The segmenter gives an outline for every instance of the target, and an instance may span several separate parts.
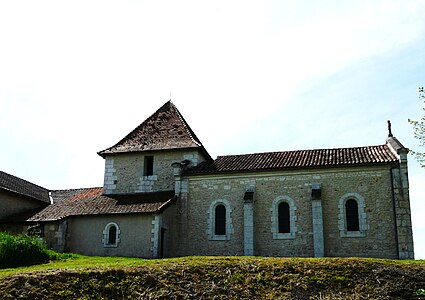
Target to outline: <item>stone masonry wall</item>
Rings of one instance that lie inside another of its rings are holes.
[[[183,246],[185,250],[184,255],[244,255],[243,199],[246,189],[251,186],[255,186],[254,211],[254,255],[269,256],[296,256],[309,257],[314,256],[311,188],[312,184],[321,184],[322,193],[324,256],[355,256],[397,258],[394,217],[389,167],[365,167],[361,168],[319,170],[247,174],[240,174],[224,176],[195,176],[189,177],[187,209],[187,243]],[[364,200],[365,220],[363,236],[347,237],[341,230],[340,199],[347,195],[360,195]],[[208,236],[208,215],[211,204],[217,200],[225,200],[231,205],[233,232],[229,240],[210,240]],[[273,202],[278,196],[292,199],[296,207],[294,219],[296,230],[292,237],[274,239],[272,231],[272,210]]]
[[[414,259],[414,253],[413,238],[411,216],[410,204],[409,195],[409,188],[407,172],[407,161],[406,164],[402,164],[402,167],[394,169],[392,173],[393,175],[393,182],[395,194],[395,204],[397,224],[398,232],[397,231],[399,244],[398,243],[399,257],[402,259]]]
[[[119,193],[150,192],[174,190],[175,186],[173,171],[171,164],[175,162],[180,162],[187,159],[191,161],[193,166],[204,160],[197,150],[180,150],[130,153],[111,156],[105,159],[105,171],[104,188],[105,194]],[[153,175],[148,176],[144,176],[144,156],[153,156],[154,160]]]

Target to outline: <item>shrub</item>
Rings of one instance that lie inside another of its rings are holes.
[[[50,252],[42,242],[36,238],[25,235],[12,235],[0,232],[0,268],[9,268],[13,267],[26,266],[48,262],[52,254]]]

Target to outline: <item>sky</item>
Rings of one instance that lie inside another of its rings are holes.
[[[0,169],[49,189],[61,189],[103,186],[104,161],[96,152],[112,146],[169,100],[173,101],[212,156],[274,151],[378,145],[384,144],[387,136],[387,120],[391,120],[394,135],[408,148],[420,150],[418,141],[413,138],[413,129],[406,119],[418,119],[423,115],[422,104],[418,97],[418,86],[425,86],[425,1],[327,1],[90,1],[0,1]],[[410,192],[416,259],[425,259],[425,172],[410,155],[409,160]]]

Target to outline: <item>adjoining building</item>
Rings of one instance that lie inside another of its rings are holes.
[[[115,145],[98,153],[105,160],[104,187],[51,191],[0,171],[0,229],[16,232],[25,232],[30,228],[38,228],[47,245],[53,249],[93,255],[127,256],[153,258],[192,255],[237,255],[319,257],[345,257],[349,256],[406,259],[414,258],[409,192],[407,160],[408,150],[390,132],[385,144],[373,146],[275,152],[222,156],[212,159],[202,144],[173,103],[169,101]]]

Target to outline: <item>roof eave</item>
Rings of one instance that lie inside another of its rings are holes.
[[[116,212],[104,213],[82,214],[72,214],[57,218],[53,219],[44,219],[32,220],[30,219],[20,223],[26,223],[31,222],[29,223],[51,222],[55,222],[67,219],[67,218],[78,217],[100,216],[115,215],[127,215],[146,214],[150,214],[161,213],[173,203],[176,201],[172,199],[170,199],[159,207],[157,210],[147,211],[125,212]]]
[[[45,200],[34,197],[33,196],[22,193],[19,192],[14,190],[3,187],[0,187],[0,190],[2,190],[9,193],[23,197],[27,199],[33,200],[39,202],[46,204],[50,204],[50,201],[47,199]]]
[[[213,159],[205,148],[206,147],[200,146],[195,146],[191,147],[175,147],[158,149],[146,150],[123,151],[105,152],[108,150],[104,150],[96,153],[104,159],[108,156],[117,155],[119,155],[133,153],[140,153],[155,152],[172,151],[188,149],[196,149],[200,151],[205,157],[208,160],[213,160]]]

